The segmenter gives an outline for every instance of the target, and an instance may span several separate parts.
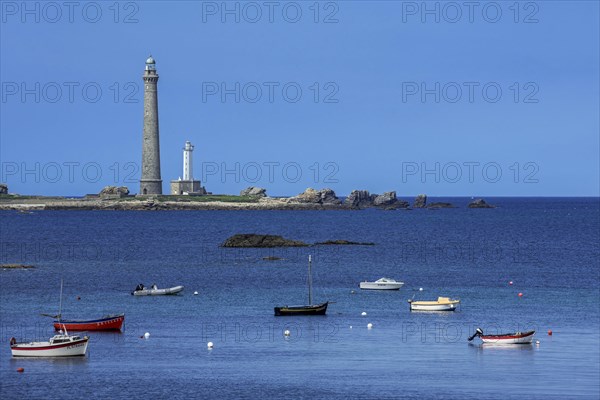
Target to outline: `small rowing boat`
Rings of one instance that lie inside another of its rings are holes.
[[[452,299],[447,297],[438,297],[437,301],[415,301],[409,298],[408,302],[410,305],[410,311],[455,311],[461,300],[456,299]]]
[[[477,328],[475,333],[470,337],[469,336],[468,341],[472,341],[475,337],[479,337],[483,343],[490,344],[504,345],[521,344],[530,344],[532,343],[535,331],[531,331],[510,333],[495,335],[484,335],[482,328]]]
[[[115,315],[108,315],[96,320],[60,320],[54,321],[54,326],[55,330],[59,330],[65,327],[69,330],[74,331],[84,331],[115,330],[121,330],[124,320],[124,314],[119,314]]]

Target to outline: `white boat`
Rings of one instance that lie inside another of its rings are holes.
[[[365,281],[360,283],[360,289],[371,290],[399,290],[405,283],[401,282],[388,278],[381,278],[373,282]]]
[[[476,336],[480,338],[484,344],[504,345],[527,344],[531,344],[535,333],[535,331],[518,332],[512,333],[508,333],[496,335],[484,335],[482,328],[477,328],[476,332],[472,336],[468,338],[468,341],[472,341]]]
[[[184,289],[184,286],[177,286],[169,288],[160,289],[155,286],[146,289],[143,285],[141,289],[139,284],[138,287],[130,294],[137,296],[147,296],[168,295],[172,295],[176,294],[180,292]]]
[[[11,338],[10,345],[13,357],[58,357],[85,356],[87,349],[89,338],[88,336],[69,335],[66,329],[64,335],[62,332],[54,336],[47,341],[39,342],[29,342],[17,343],[16,338]]]
[[[411,299],[408,300],[410,307],[410,311],[455,311],[461,300],[455,299],[451,299],[447,297],[438,297],[437,301],[415,301]]]

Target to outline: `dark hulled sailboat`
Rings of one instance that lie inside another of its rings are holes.
[[[312,262],[312,258],[309,254],[308,273],[308,305],[285,306],[279,307],[274,307],[274,315],[277,316],[308,315],[325,315],[327,310],[328,302],[317,304],[312,304],[312,273],[311,266]]]

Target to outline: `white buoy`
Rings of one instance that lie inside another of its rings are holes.
[[[194,291],[193,295],[194,293],[194,295],[198,295],[198,291]]]
[[[207,346],[208,349],[212,349],[214,345],[213,342],[209,342],[208,341]]]
[[[367,316],[367,313],[366,312],[362,312],[361,315],[362,316]]]
[[[352,329],[353,328],[351,324],[349,328]]]
[[[150,334],[151,333],[147,332],[145,333],[144,334],[144,339],[149,339],[150,335]]]
[[[419,291],[423,291],[423,290],[422,286],[420,289],[419,287]]]
[[[536,340],[536,345],[538,345],[539,347],[540,341],[538,340]]]
[[[373,325],[372,323],[368,323],[367,327],[368,329],[372,329]]]
[[[284,332],[284,336],[289,337],[291,333],[290,332],[289,330],[285,330]]]

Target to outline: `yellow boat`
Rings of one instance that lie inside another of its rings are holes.
[[[411,299],[408,300],[410,307],[410,311],[455,311],[457,307],[461,300],[456,299],[452,299],[448,297],[438,297],[437,301],[415,301]]]

